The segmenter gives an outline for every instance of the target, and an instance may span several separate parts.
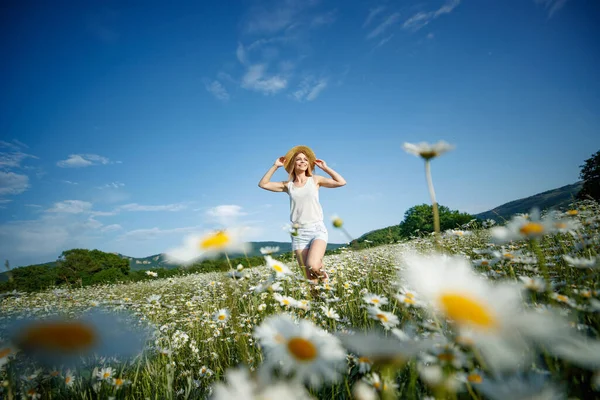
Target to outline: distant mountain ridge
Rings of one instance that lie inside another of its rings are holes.
[[[527,197],[506,203],[487,211],[473,215],[481,220],[493,219],[500,223],[511,218],[512,215],[519,213],[526,213],[530,212],[532,208],[537,207],[542,210],[565,208],[573,201],[583,185],[583,181],[572,184],[555,189],[550,190]]]

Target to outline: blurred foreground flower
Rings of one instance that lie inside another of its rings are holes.
[[[143,349],[146,341],[150,335],[150,329],[139,327],[139,321],[125,313],[105,312],[97,309],[92,312],[77,319],[69,319],[51,318],[44,320],[37,320],[23,319],[8,323],[7,331],[8,337],[13,344],[24,353],[36,360],[49,365],[64,364],[68,365],[81,361],[81,357],[92,356],[125,358],[139,354]]]
[[[516,240],[531,239],[543,236],[554,232],[556,228],[556,221],[553,214],[549,214],[541,219],[539,209],[536,208],[531,211],[530,216],[516,215],[508,222],[506,226],[500,226],[491,228],[491,235],[497,243],[503,243]]]
[[[522,286],[512,283],[493,284],[475,274],[466,259],[456,256],[451,257],[439,254],[424,256],[409,254],[404,257],[405,270],[399,273],[430,305],[432,311],[452,321],[461,336],[470,338],[479,349],[491,367],[497,369],[515,368],[526,357],[532,357],[529,346],[532,341],[541,342],[552,352],[563,357],[567,356],[571,359],[578,359],[580,365],[593,366],[600,360],[600,352],[586,357],[586,352],[598,349],[598,341],[589,342],[580,337],[575,337],[576,333],[568,329],[568,324],[554,313],[550,312],[543,313],[524,310],[521,303],[521,294]],[[566,349],[572,351],[569,355]]]
[[[269,377],[274,369],[281,369],[284,374],[293,374],[295,379],[302,382],[306,382],[315,387],[319,387],[326,382],[336,382],[340,377],[340,373],[346,365],[346,353],[341,346],[339,339],[319,328],[307,320],[300,320],[297,324],[289,315],[281,314],[265,319],[262,324],[255,329],[255,336],[260,342],[266,356],[261,372]]]
[[[222,230],[206,234],[202,236],[196,235],[191,235],[185,238],[183,246],[166,251],[167,258],[170,262],[188,265],[206,258],[215,257],[221,254],[249,252],[250,248],[249,243],[242,241],[242,229],[239,228],[235,229]]]
[[[427,160],[434,158],[443,154],[448,151],[452,150],[456,147],[444,141],[439,141],[434,144],[430,144],[426,142],[422,142],[417,144],[408,143],[404,143],[403,147],[406,152],[419,156]]]
[[[237,368],[227,370],[226,374],[227,384],[220,382],[213,385],[213,394],[211,399],[216,400],[228,400],[232,399],[245,400],[280,399],[300,400],[311,399],[303,386],[297,383],[288,383],[282,382],[272,383],[268,385],[262,385],[258,382],[252,380],[247,370],[241,366]]]

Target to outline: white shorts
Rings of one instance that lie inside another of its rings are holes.
[[[328,232],[324,223],[321,221],[316,223],[304,225],[299,228],[291,234],[292,248],[293,251],[298,250],[302,250],[310,247],[313,240],[318,239],[328,242]],[[295,236],[294,233],[298,233]]]

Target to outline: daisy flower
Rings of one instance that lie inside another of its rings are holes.
[[[206,258],[210,258],[225,253],[244,253],[250,251],[250,245],[242,240],[242,228],[234,229],[221,230],[200,235],[194,234],[186,237],[182,246],[168,250],[166,253],[167,260],[172,263],[180,263],[184,265],[188,265]]]
[[[366,293],[363,297],[364,302],[371,306],[375,306],[378,307],[382,305],[387,305],[388,303],[388,299],[384,296],[380,296],[376,294]]]
[[[288,315],[282,314],[266,318],[262,324],[255,329],[255,336],[259,341],[265,352],[266,358],[263,367],[268,371],[275,368],[281,368],[282,372],[286,374],[292,373],[300,382],[306,382],[315,387],[320,387],[323,383],[336,382],[340,377],[340,373],[346,365],[346,353],[340,343],[339,339],[329,334],[316,326],[308,320],[301,320],[297,323]]]
[[[264,247],[261,247],[260,250],[261,254],[266,255],[270,255],[279,251],[280,250],[279,246],[272,247],[268,246]]]
[[[532,278],[525,276],[519,276],[519,279],[523,282],[525,287],[530,290],[535,291],[540,293],[545,291],[545,283],[543,279],[536,277]]]
[[[122,379],[123,378],[113,378],[112,381],[112,385],[116,388],[114,389],[118,390],[127,385],[131,383],[131,381]]]
[[[271,256],[265,256],[265,257],[268,267],[272,269],[275,273],[277,278],[287,275],[291,275],[292,273],[289,267],[284,263],[272,258]]]
[[[231,400],[229,399],[248,400],[277,399],[306,400],[311,399],[304,387],[297,383],[287,383],[281,382],[273,383],[263,387],[251,379],[248,372],[245,368],[228,369],[225,375],[227,383],[219,382],[213,385],[213,393],[211,398],[214,400]]]
[[[113,371],[112,367],[104,367],[98,371],[96,376],[99,380],[103,380],[107,381],[111,379],[113,372]]]
[[[297,300],[293,298],[288,296],[284,296],[276,292],[277,293],[273,293],[273,298],[280,303],[281,306],[288,307],[295,307],[297,304]]]
[[[594,257],[589,258],[591,259],[583,258],[578,258],[567,255],[563,255],[563,259],[570,265],[577,268],[594,268],[596,265],[596,258]]]
[[[490,231],[492,236],[496,242],[501,243],[517,240],[537,238],[555,232],[555,221],[552,214],[548,214],[543,218],[540,217],[539,209],[535,209],[533,209],[529,217],[518,215],[512,218],[505,227],[493,227]]]
[[[382,324],[384,328],[389,329],[394,327],[399,324],[399,320],[397,316],[393,313],[387,312],[381,310],[377,307],[369,307],[368,311],[370,318],[377,320]]]
[[[142,351],[144,344],[150,333],[148,329],[139,326],[139,320],[128,314],[109,313],[99,309],[90,312],[77,319],[66,319],[57,317],[45,319],[32,319],[26,318],[8,322],[8,336],[17,348],[30,355],[40,362],[52,365],[59,363],[68,364],[81,362],[81,357],[95,354],[99,356],[114,356],[127,357],[135,355]]]
[[[73,373],[69,370],[67,370],[67,371],[64,378],[64,382],[67,387],[71,387],[74,383],[74,377]]]
[[[340,317],[338,313],[333,309],[325,306],[321,306],[321,309],[324,314],[327,318],[332,319],[338,321],[340,320]]]
[[[560,321],[555,317],[534,312],[525,312],[522,307],[519,286],[507,283],[495,285],[476,275],[471,268],[468,260],[461,257],[440,255],[423,256],[411,254],[405,256],[406,269],[402,275],[430,306],[431,311],[452,321],[460,335],[471,338],[492,366],[500,369],[514,367],[522,360],[521,354],[528,350],[528,343],[524,338],[546,340],[556,334],[562,334],[565,330],[559,329]]]
[[[216,313],[214,314],[213,319],[215,321],[219,323],[225,323],[229,319],[230,315],[229,311],[226,309],[221,309]]]
[[[403,145],[403,149],[407,152],[414,155],[419,156],[427,160],[437,157],[443,154],[448,151],[452,150],[455,146],[451,145],[444,141],[440,141],[434,144],[423,142],[417,144],[405,143]]]

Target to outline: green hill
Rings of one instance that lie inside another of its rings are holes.
[[[476,217],[483,220],[488,219],[493,219],[500,223],[511,218],[512,215],[519,213],[529,213],[533,207],[538,207],[541,211],[551,209],[558,209],[567,207],[574,199],[577,194],[582,188],[583,182],[577,182],[577,183],[565,186],[555,189],[547,191],[528,197],[512,201],[501,205],[491,210],[474,215]]]
[[[147,270],[155,268],[175,269],[180,265],[168,262],[164,253],[157,254],[141,258],[131,257],[118,253],[112,253],[129,260],[131,271],[142,270]],[[260,248],[265,247],[279,247],[279,251],[275,253],[275,255],[288,253],[292,251],[290,242],[262,241],[264,242],[250,242],[251,248],[247,255],[248,257],[261,256]],[[344,246],[344,244],[327,243],[327,251],[334,250]],[[56,267],[56,261],[39,264],[33,264],[36,266],[44,266],[50,268]],[[0,282],[7,281],[8,277],[6,272],[2,272],[0,275]],[[230,258],[244,257],[244,254],[228,254]]]

